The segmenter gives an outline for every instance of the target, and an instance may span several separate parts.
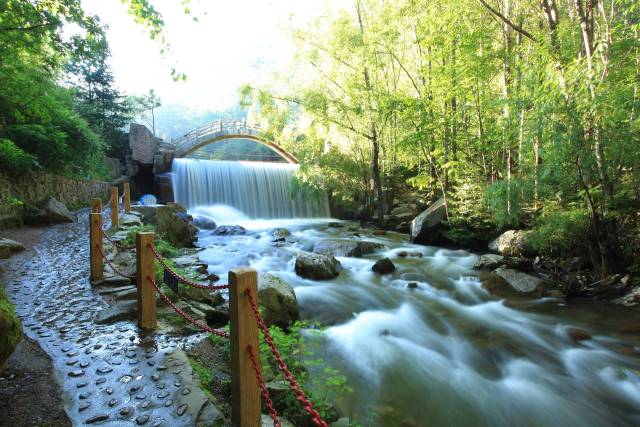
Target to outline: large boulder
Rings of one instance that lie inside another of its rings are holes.
[[[130,207],[132,211],[141,214],[142,220],[145,224],[155,225],[156,221],[157,211],[165,206],[160,204],[150,205],[141,205],[137,204]]]
[[[490,242],[488,248],[490,251],[499,253],[506,256],[532,256],[536,254],[527,242],[527,236],[529,232],[522,230],[509,230],[500,235],[499,237]]]
[[[68,210],[68,208],[61,202],[52,197],[50,197],[41,207],[35,215],[30,218],[30,222],[38,224],[52,224],[74,222],[75,218],[74,214]]]
[[[388,258],[382,258],[374,263],[372,267],[372,271],[381,275],[393,273],[395,270],[395,266],[392,261]]]
[[[410,229],[412,242],[424,244],[430,244],[435,242],[438,238],[440,234],[440,227],[442,222],[446,217],[446,203],[444,198],[441,198],[412,220]]]
[[[156,222],[156,230],[159,235],[175,246],[180,247],[193,247],[196,240],[197,227],[193,224],[193,219],[184,206],[177,204],[172,204],[167,206],[163,206],[157,209]]]
[[[217,226],[217,225],[214,220],[204,215],[199,214],[195,214],[197,215],[194,215],[194,225],[200,229],[209,230],[215,230]]]
[[[263,308],[263,316],[267,325],[275,325],[283,328],[287,328],[294,322],[300,318],[298,302],[293,288],[289,284],[279,277],[273,274],[267,273],[261,275],[259,282],[258,299],[260,304]]]
[[[505,259],[504,256],[495,254],[484,254],[486,255],[481,255],[475,263],[473,267],[475,269],[480,269],[491,270],[499,267],[505,263]]]
[[[0,238],[0,259],[4,259],[8,258],[15,253],[25,250],[25,246],[16,241],[9,239],[4,238]]]
[[[232,235],[243,235],[247,232],[245,228],[241,226],[237,225],[221,225],[214,230],[212,234],[221,236]]]
[[[22,336],[22,328],[20,320],[16,315],[13,306],[6,297],[3,290],[0,288],[0,372],[2,372],[5,362],[12,353],[20,340]]]
[[[337,277],[342,268],[341,263],[332,256],[328,255],[302,252],[297,256],[295,264],[295,273],[302,277],[315,280],[327,280]]]
[[[284,228],[275,228],[271,230],[270,229],[270,234],[276,239],[280,239],[288,237],[292,234],[288,229]]]
[[[546,295],[546,282],[542,279],[535,276],[512,269],[501,267],[492,272],[486,285],[490,292],[502,297],[522,296],[531,297],[541,297]]]
[[[353,240],[339,240],[325,239],[317,242],[313,248],[313,252],[319,254],[335,256],[358,257],[373,253],[377,250],[384,247],[382,244],[373,242]]]

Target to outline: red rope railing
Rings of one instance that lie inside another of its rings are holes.
[[[248,345],[246,349],[249,355],[256,377],[258,381],[261,394],[265,401],[269,414],[273,420],[274,427],[281,427],[281,424],[279,420],[268,390],[257,361],[257,356],[252,346]]]
[[[320,415],[315,409],[304,393],[301,387],[290,371],[284,360],[278,350],[260,313],[256,301],[248,288],[245,292],[247,296],[255,319],[264,336],[265,341],[276,361],[278,367],[288,382],[295,395],[297,400],[301,403],[306,412],[310,415],[313,423],[317,426],[324,427],[328,427],[328,424],[324,421]]]
[[[116,242],[106,233],[104,229],[102,231],[103,236],[112,244],[112,245],[121,250],[130,250],[135,248],[135,246],[125,246],[120,244]]]
[[[123,273],[119,270],[115,268],[115,267],[107,257],[104,252],[102,248],[99,244],[96,244],[96,248],[99,252],[107,264],[112,270],[114,273],[122,277],[129,279],[133,279],[137,276],[133,275],[128,275]]]
[[[161,291],[159,287],[155,281],[149,277],[147,277],[148,282],[149,281],[166,304],[172,308],[175,312],[189,322],[203,331],[225,338],[229,338],[229,334],[225,332],[217,330],[205,324],[200,323],[174,304],[172,300]]]
[[[206,285],[192,281],[186,278],[179,275],[170,268],[164,259],[153,245],[149,244],[148,248],[152,250],[156,258],[160,263],[164,269],[166,271],[173,277],[180,282],[184,283],[185,285],[193,287],[203,289],[212,290],[229,289],[229,284],[213,285]]]

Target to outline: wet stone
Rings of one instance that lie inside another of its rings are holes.
[[[143,400],[147,398],[146,394],[142,393],[137,395],[136,394],[136,399],[141,400]]]
[[[158,398],[162,399],[168,396],[170,394],[166,391],[164,391],[158,394]]]
[[[81,412],[85,410],[91,406],[91,403],[89,402],[82,402],[79,407],[79,411]]]
[[[181,394],[186,396],[187,395],[192,391],[188,388],[184,388],[181,392]]]
[[[150,425],[153,427],[157,427],[162,426],[165,420],[161,418],[157,418],[159,419],[154,420],[152,424]]]
[[[107,374],[113,371],[114,370],[110,367],[101,367],[103,368],[98,368],[97,371],[98,374]]]
[[[84,375],[84,371],[82,370],[75,370],[68,373],[68,376],[73,377],[79,377]]]
[[[128,417],[132,415],[134,411],[134,408],[132,407],[124,407],[126,408],[122,408],[119,412],[119,415],[122,417]]]
[[[86,382],[79,382],[81,383],[77,383],[76,387],[78,388],[82,388],[87,386],[89,384]]]
[[[164,407],[168,407],[172,405],[173,404],[173,400],[172,399],[167,399],[169,400],[166,400],[164,405],[166,406]]]
[[[152,380],[154,381],[158,381],[160,378],[161,377],[157,374],[153,374],[151,377]]]
[[[67,366],[72,366],[76,364],[77,362],[77,360],[73,359],[72,360],[68,360],[66,363]]]
[[[96,385],[99,385],[105,383],[107,381],[106,378],[98,378],[96,381]]]
[[[118,400],[116,399],[111,399],[110,401],[109,399],[108,406],[111,407],[116,406],[118,402]]]
[[[145,409],[149,408],[152,402],[148,400],[146,401],[145,401],[141,404],[141,408],[144,409]]]
[[[104,391],[109,395],[113,394],[114,391],[112,387],[109,387]]]
[[[82,368],[85,368],[89,366],[89,362],[85,361],[81,362],[79,366]]]
[[[86,400],[91,394],[90,392],[85,392],[80,394],[79,394],[78,398],[82,400]]]
[[[139,384],[137,385],[132,386],[129,390],[130,393],[135,393],[141,389],[141,387]]]
[[[188,408],[188,406],[187,404],[183,404],[179,406],[176,411],[177,415],[180,416],[184,415]]]
[[[165,365],[160,365],[156,368],[158,371],[162,371],[167,370],[167,366]]]
[[[158,389],[162,389],[161,390],[165,388],[165,384],[163,383],[158,383],[157,385],[156,383],[156,388]]]
[[[139,425],[143,425],[147,423],[150,417],[147,415],[142,415],[136,418],[136,423]]]
[[[109,415],[107,414],[98,414],[86,420],[85,419],[85,424],[92,424],[108,420],[109,419]]]

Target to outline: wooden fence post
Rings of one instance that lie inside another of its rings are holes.
[[[97,282],[103,280],[104,261],[99,249],[97,248],[103,249],[102,228],[102,213],[98,212],[90,213],[90,280],[93,282]]]
[[[111,228],[119,226],[119,206],[118,187],[114,185],[111,189]]]
[[[131,206],[130,189],[130,185],[128,182],[123,184],[124,188],[124,210],[127,214],[131,212]]]
[[[91,212],[94,213],[101,213],[102,211],[102,200],[99,198],[95,198],[91,199]]]
[[[261,425],[261,398],[259,386],[247,348],[250,344],[253,348],[259,361],[258,326],[251,309],[245,290],[249,289],[257,303],[257,274],[255,270],[249,269],[238,269],[228,272],[229,291],[231,359],[232,412],[231,416],[232,425],[240,427],[257,427]]]
[[[148,330],[152,330],[156,328],[156,292],[153,286],[148,279],[155,280],[155,257],[153,251],[147,246],[154,243],[154,232],[141,232],[136,234],[137,273],[137,291],[138,313],[138,326],[143,329]]]

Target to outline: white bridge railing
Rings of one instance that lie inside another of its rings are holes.
[[[260,124],[248,122],[246,118],[240,120],[236,119],[232,120],[219,120],[200,127],[182,136],[172,140],[171,143],[176,149],[183,145],[188,143],[201,137],[217,133],[222,131],[248,129],[256,132],[260,130]]]

